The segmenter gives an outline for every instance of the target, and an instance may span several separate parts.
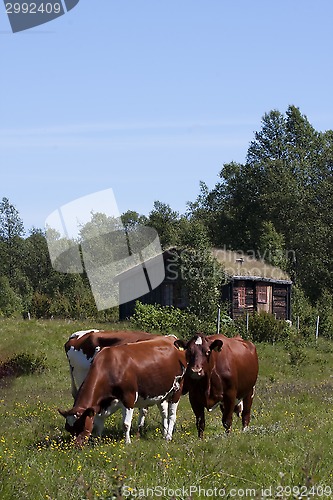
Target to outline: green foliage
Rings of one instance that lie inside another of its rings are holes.
[[[283,342],[289,338],[293,330],[286,321],[275,319],[274,315],[264,312],[248,315],[248,330],[246,330],[246,318],[245,316],[234,321],[236,326],[244,338],[248,338],[255,342],[266,342],[274,344],[277,342]]]
[[[48,318],[52,315],[50,313],[51,301],[50,299],[46,294],[36,291],[33,295],[30,307],[31,313],[35,318]]]
[[[201,248],[188,248],[180,252],[180,268],[182,279],[185,284],[188,296],[189,307],[188,308],[189,312],[200,318],[210,322],[215,321],[221,292],[221,286],[225,279],[224,269],[212,255],[211,250],[204,246]]]
[[[318,299],[317,306],[318,314],[320,319],[319,324],[319,335],[329,339],[333,339],[333,296],[331,292],[326,289],[324,289],[319,300]]]
[[[0,316],[9,317],[14,316],[22,311],[22,304],[21,297],[15,292],[11,286],[7,277],[3,276],[0,279]]]
[[[131,318],[131,324],[136,328],[138,328],[144,331],[153,332],[158,331],[165,334],[169,334],[178,332],[182,338],[188,338],[196,332],[216,333],[216,324],[214,321],[210,322],[201,318],[190,312],[181,310],[171,306],[161,306],[157,304],[153,305],[149,304],[143,304],[139,301],[136,301],[135,310]]]
[[[304,291],[298,285],[294,285],[292,289],[292,320],[295,327],[299,329],[301,336],[307,339],[314,338],[315,334],[316,323],[316,319],[318,314],[317,308],[313,306],[310,301],[305,295]]]
[[[9,243],[16,237],[22,236],[24,233],[24,229],[23,222],[19,216],[17,209],[9,202],[8,198],[3,197],[0,203],[0,239],[8,243]]]
[[[163,249],[173,246],[177,245],[179,241],[178,239],[179,233],[179,212],[173,211],[169,205],[159,201],[155,201],[153,210],[149,214],[147,225],[155,228],[159,236],[160,242]]]
[[[264,221],[262,225],[262,233],[260,234],[259,247],[259,256],[267,262],[274,266],[278,267],[283,270],[286,270],[288,264],[286,256],[285,239],[283,234],[277,232],[274,225],[271,221]]]
[[[240,318],[234,322],[234,329],[245,338],[252,340],[255,344],[266,343],[283,346],[288,354],[290,366],[298,367],[306,360],[305,347],[311,342],[308,338],[304,337],[300,331],[283,320],[278,320],[271,314],[263,312],[248,316],[248,331],[246,328],[246,318]]]
[[[202,220],[207,227],[213,245],[220,246],[269,257],[269,261],[286,269],[303,289],[314,304],[319,299],[323,284],[333,291],[333,264],[331,259],[333,215],[333,179],[332,175],[333,131],[317,132],[296,106],[289,106],[285,114],[274,109],[263,116],[261,130],[257,132],[248,149],[245,164],[231,162],[224,165],[220,173],[221,181],[211,190],[203,187],[196,203],[191,203],[189,216],[196,220]]]
[[[306,343],[304,338],[298,333],[294,331],[296,330],[291,330],[290,334],[286,340],[284,345],[287,352],[288,352],[290,364],[293,366],[298,367],[306,360],[306,354],[305,349]]]

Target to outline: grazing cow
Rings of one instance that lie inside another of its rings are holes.
[[[158,337],[147,341],[104,348],[95,356],[88,373],[76,396],[73,408],[68,411],[58,410],[66,419],[66,429],[76,436],[76,442],[78,446],[83,445],[89,437],[92,431],[96,415],[101,414],[108,416],[115,412],[120,406],[123,411],[123,424],[126,443],[130,443],[130,430],[134,407],[143,408],[157,404],[162,415],[164,436],[167,440],[171,440],[176,417],[176,411],[182,391],[183,379],[186,368],[185,352],[174,347],[175,338],[171,337]],[[167,409],[163,402],[168,402]]]
[[[189,399],[196,418],[196,424],[199,438],[202,438],[205,426],[205,418],[204,409],[212,410],[216,405],[220,405],[222,413],[222,423],[227,432],[231,431],[233,411],[242,416],[242,424],[244,430],[249,426],[250,414],[258,372],[258,359],[255,346],[250,341],[245,341],[240,337],[228,338],[223,335],[204,336],[203,334],[197,334],[187,342],[176,340],[175,346],[186,351],[187,368],[184,385],[184,392],[189,392]]]
[[[64,347],[69,364],[71,380],[71,390],[74,400],[82,383],[86,377],[92,362],[96,354],[103,348],[146,340],[156,337],[157,336],[145,332],[137,331],[103,331],[92,329],[93,330],[80,331],[73,333],[65,344]],[[104,422],[106,417],[102,415],[97,415],[95,419],[93,431],[94,435],[100,436],[104,428]],[[138,427],[139,431],[143,428],[145,418],[147,410],[141,409],[139,415]]]

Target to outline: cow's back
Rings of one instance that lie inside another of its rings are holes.
[[[114,389],[119,390],[119,394],[112,395],[118,397],[120,393],[124,394],[128,391],[136,391],[141,398],[149,398],[159,397],[164,395],[173,388],[175,381],[183,377],[186,367],[185,353],[180,351],[174,347],[174,338],[165,337],[157,336],[159,337],[142,342],[120,345],[112,347],[106,347],[95,357],[88,375],[86,379],[93,379],[84,385],[94,386],[99,379],[101,374],[107,374],[108,385]],[[175,389],[180,389],[175,385]]]
[[[95,356],[102,348],[148,340],[156,336],[149,333],[140,331],[111,331],[90,330],[73,333],[64,346],[70,368],[72,390],[72,394],[75,399],[78,390],[85,378],[92,362]]]

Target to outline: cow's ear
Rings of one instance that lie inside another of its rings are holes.
[[[73,413],[70,412],[72,411],[70,410],[66,411],[58,408],[58,412],[65,418],[66,418]]]
[[[222,340],[218,339],[217,339],[213,341],[210,346],[210,350],[213,351],[220,352],[222,350],[223,342]]]
[[[186,350],[186,346],[187,344],[182,340],[179,339],[174,342],[174,346],[179,350],[182,351]]]

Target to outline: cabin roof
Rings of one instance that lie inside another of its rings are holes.
[[[222,264],[228,277],[231,279],[256,280],[263,279],[266,281],[270,281],[279,282],[287,284],[292,284],[289,275],[284,271],[277,267],[273,266],[262,259],[257,259],[242,252],[217,248],[213,248],[213,256]]]
[[[257,259],[240,251],[235,251],[217,248],[212,249],[213,256],[223,265],[228,280],[248,280],[257,281],[261,280],[288,284],[292,283],[288,274],[284,271],[277,267],[273,266],[262,259]],[[130,266],[117,275],[116,279],[132,276],[142,270],[142,263],[139,259],[136,264]],[[161,253],[158,253],[145,260],[145,264],[154,265],[159,265],[161,262]],[[162,252],[163,258],[167,258],[173,252],[182,250],[174,247],[170,247]]]

